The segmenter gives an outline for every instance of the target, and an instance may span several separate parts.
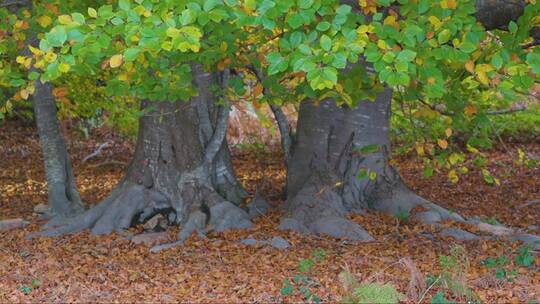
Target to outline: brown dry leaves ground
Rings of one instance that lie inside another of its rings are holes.
[[[319,281],[321,285],[311,290],[325,301],[337,302],[346,293],[337,276],[346,268],[361,282],[366,280],[392,283],[405,295],[409,289],[410,275],[402,259],[410,257],[423,276],[438,275],[441,270],[437,260],[441,254],[448,254],[455,240],[426,237],[422,232],[436,232],[435,228],[417,224],[397,225],[396,219],[376,213],[354,216],[378,241],[367,244],[355,244],[328,238],[308,237],[276,230],[280,214],[276,211],[256,220],[253,230],[228,232],[221,234],[211,233],[207,239],[191,238],[184,246],[151,255],[148,248],[122,239],[122,235],[96,237],[83,233],[56,238],[24,239],[31,232],[37,230],[42,222],[32,216],[33,206],[47,201],[38,139],[33,128],[8,124],[0,127],[0,219],[22,217],[33,222],[28,228],[0,233],[0,302],[132,302],[136,301],[169,302],[261,302],[302,301],[300,295],[282,299],[280,292],[284,280],[298,274],[298,262],[317,249],[326,249],[327,258],[315,267],[311,277]],[[422,178],[418,160],[408,158],[398,159],[399,167],[409,186],[422,195],[467,216],[494,217],[507,225],[525,228],[531,225],[540,225],[540,205],[519,209],[515,207],[540,196],[540,168],[527,169],[513,164],[518,147],[538,156],[540,152],[538,143],[512,146],[509,152],[491,151],[491,168],[501,178],[502,186],[492,187],[485,184],[478,172],[472,172],[456,185],[449,183],[443,174],[428,180]],[[530,268],[519,268],[519,274],[513,282],[495,279],[494,271],[480,265],[483,259],[505,254],[514,259],[518,245],[496,240],[464,243],[471,266],[466,278],[469,285],[484,302],[513,302],[540,301],[540,257],[536,256],[535,265]],[[107,160],[127,162],[132,151],[130,142],[105,130],[93,137],[100,140],[71,140],[70,148],[74,161],[80,189],[85,202],[96,202],[106,196],[121,176],[122,167]],[[236,152],[235,163],[239,177],[252,193],[257,185],[278,206],[279,190],[284,181],[284,170],[278,153]],[[292,249],[283,251],[263,246],[249,247],[238,243],[243,238],[267,239],[279,235],[292,242]],[[80,160],[106,140],[114,141],[114,145],[97,158],[83,165]],[[23,293],[24,286],[31,286],[33,281],[36,287]],[[436,287],[430,290],[426,300],[438,291]],[[177,230],[171,229],[169,237],[173,240]]]

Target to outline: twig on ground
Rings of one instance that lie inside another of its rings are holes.
[[[82,163],[84,163],[93,158],[101,154],[102,150],[110,146],[111,142],[108,141],[100,145],[95,151],[83,158]]]
[[[528,201],[528,202],[524,204],[517,207],[517,209],[521,209],[531,206],[531,205],[540,204],[540,199],[536,199],[534,200]]]

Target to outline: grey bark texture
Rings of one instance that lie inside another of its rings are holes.
[[[48,202],[52,215],[65,216],[70,216],[82,212],[84,208],[78,192],[75,177],[73,173],[71,162],[57,116],[56,104],[52,92],[52,88],[49,83],[43,84],[38,79],[35,83],[35,92],[33,98],[34,113],[41,145],[45,168],[45,173],[48,189]]]
[[[379,93],[374,101],[359,101],[357,107],[338,106],[333,99],[326,99],[316,104],[310,101],[303,102],[300,107],[297,132],[288,168],[287,185],[287,213],[279,228],[296,230],[305,233],[327,234],[336,237],[367,241],[373,239],[358,224],[346,219],[347,215],[369,208],[395,215],[408,214],[415,206],[422,205],[439,214],[441,220],[451,218],[462,221],[461,217],[418,196],[408,189],[395,169],[389,164],[390,150],[389,134],[392,92],[389,88]],[[365,172],[367,177],[359,178],[359,172]]]
[[[49,212],[46,216],[60,219],[64,217],[71,217],[84,211],[84,207],[77,189],[76,180],[73,171],[71,162],[64,137],[62,133],[57,115],[56,103],[52,91],[52,87],[50,83],[42,83],[39,79],[35,81],[35,91],[32,98],[34,113],[34,117],[36,122],[41,145],[45,168],[45,173],[48,190],[48,198]],[[24,7],[32,11],[32,1],[21,0],[19,1],[3,1],[4,4],[14,11]],[[38,42],[36,34],[31,34],[26,43],[37,48]],[[31,53],[27,47],[24,52],[28,57]],[[29,71],[36,71],[35,67],[31,67]]]
[[[171,224],[181,224],[183,228],[178,237],[182,240],[186,238],[193,232],[202,230],[210,225],[217,231],[232,228],[245,228],[251,225],[248,214],[227,199],[227,195],[237,200],[244,191],[234,177],[225,138],[221,135],[222,144],[218,144],[219,151],[215,151],[213,159],[208,159],[205,154],[212,138],[216,138],[217,126],[212,118],[215,114],[210,105],[215,102],[213,95],[209,93],[210,85],[218,81],[215,76],[200,69],[194,69],[194,81],[201,94],[187,102],[159,102],[143,101],[142,106],[145,113],[140,120],[140,127],[134,156],[123,179],[109,197],[93,208],[70,221],[48,225],[49,229],[37,234],[50,236],[90,229],[95,234],[105,234],[126,229],[135,224],[147,221],[158,213],[164,213],[168,219],[172,220]],[[221,194],[218,189],[228,189]],[[201,107],[200,103],[205,103],[207,107]]]

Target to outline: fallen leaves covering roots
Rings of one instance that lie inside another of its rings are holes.
[[[147,246],[134,244],[125,239],[125,235],[91,236],[88,232],[56,238],[41,238],[30,241],[25,239],[28,234],[39,229],[41,222],[32,216],[33,206],[46,201],[46,191],[37,135],[33,129],[17,126],[2,126],[0,130],[1,152],[0,171],[0,219],[19,217],[32,220],[32,224],[24,229],[0,232],[0,302],[133,302],[137,301],[168,302],[259,302],[302,301],[299,293],[285,299],[279,294],[284,280],[298,274],[298,263],[317,249],[324,249],[327,254],[325,259],[314,267],[310,277],[320,282],[311,290],[325,301],[338,302],[346,293],[338,278],[343,269],[350,271],[358,282],[373,281],[393,284],[410,301],[418,300],[425,293],[424,301],[428,301],[441,287],[434,286],[426,292],[425,277],[439,275],[442,270],[439,264],[439,255],[448,255],[454,240],[429,237],[436,232],[435,228],[415,223],[398,224],[395,218],[375,213],[352,216],[378,240],[367,244],[356,244],[323,237],[307,237],[277,230],[280,214],[278,210],[255,220],[253,229],[248,231],[232,231],[220,234],[211,233],[204,239],[193,236],[182,246],[151,255]],[[399,167],[409,185],[420,194],[466,216],[493,217],[507,225],[524,228],[540,223],[540,208],[533,206],[520,209],[516,207],[540,196],[540,169],[512,166],[514,151],[507,153],[492,151],[491,169],[503,176],[500,188],[485,185],[480,174],[470,173],[457,186],[447,182],[445,176],[437,176],[429,180],[422,179],[418,160],[399,159]],[[494,240],[463,243],[471,265],[466,277],[469,287],[485,302],[523,302],[540,299],[540,257],[531,268],[520,268],[515,279],[511,282],[495,278],[492,270],[481,265],[481,260],[505,254],[513,261],[518,245]],[[131,150],[130,142],[123,138],[107,135],[100,142],[72,140],[70,149],[84,202],[98,202],[111,190],[122,174],[122,166],[94,166],[108,157],[115,161],[128,163]],[[256,186],[277,205],[285,174],[279,153],[236,152],[235,164],[240,179],[253,194]],[[247,246],[239,243],[244,238],[268,239],[280,235],[293,244],[290,250],[280,250],[267,246]],[[100,156],[81,165],[81,160],[107,140],[113,142]],[[538,155],[540,150],[536,143],[522,149]],[[177,229],[169,229],[169,239],[174,240]],[[129,233],[136,233],[141,228],[133,228]]]

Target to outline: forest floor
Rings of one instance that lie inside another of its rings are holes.
[[[286,279],[292,280],[306,264],[312,254],[324,250],[325,258],[317,262],[305,275],[311,278],[307,287],[324,301],[337,303],[348,292],[340,274],[346,270],[360,282],[375,282],[392,284],[403,294],[405,302],[415,302],[422,298],[429,303],[434,296],[444,293],[447,299],[464,300],[442,284],[441,274],[448,274],[472,290],[481,302],[514,303],[540,302],[540,255],[533,251],[534,263],[528,267],[521,267],[515,259],[524,255],[519,244],[497,239],[463,242],[431,235],[441,229],[413,222],[400,224],[395,218],[372,212],[351,217],[366,228],[377,241],[369,243],[352,243],[324,237],[305,236],[277,230],[280,214],[277,208],[265,216],[256,219],[252,230],[210,233],[206,239],[194,236],[181,246],[152,255],[147,246],[134,244],[119,234],[95,237],[87,232],[55,238],[25,239],[32,232],[37,231],[43,222],[33,215],[34,206],[47,201],[46,188],[38,138],[34,128],[8,123],[0,126],[0,219],[23,218],[32,222],[23,229],[0,232],[0,302],[128,302],[141,301],[164,302],[297,302],[305,300],[299,292],[283,297],[280,292]],[[501,181],[500,187],[487,185],[478,169],[473,169],[456,184],[450,183],[445,173],[436,174],[430,179],[423,178],[420,159],[408,157],[397,158],[397,165],[408,185],[419,194],[465,216],[479,216],[488,222],[496,221],[537,234],[540,223],[540,205],[521,206],[540,197],[540,168],[515,164],[519,148],[536,157],[540,156],[540,143],[507,144],[507,148],[488,152],[489,168]],[[104,129],[83,140],[77,135],[70,136],[70,149],[83,201],[94,203],[105,197],[122,175],[122,170],[133,151],[131,142]],[[244,147],[233,154],[238,176],[252,194],[258,186],[275,207],[280,204],[279,193],[286,177],[280,154],[257,148]],[[292,248],[281,250],[268,246],[248,246],[239,242],[245,238],[268,239],[279,235],[290,242]],[[108,140],[112,144],[98,156],[82,164],[82,159]],[[463,253],[450,267],[441,256]],[[168,236],[173,241],[178,229],[169,229]],[[460,226],[449,222],[443,226]]]

